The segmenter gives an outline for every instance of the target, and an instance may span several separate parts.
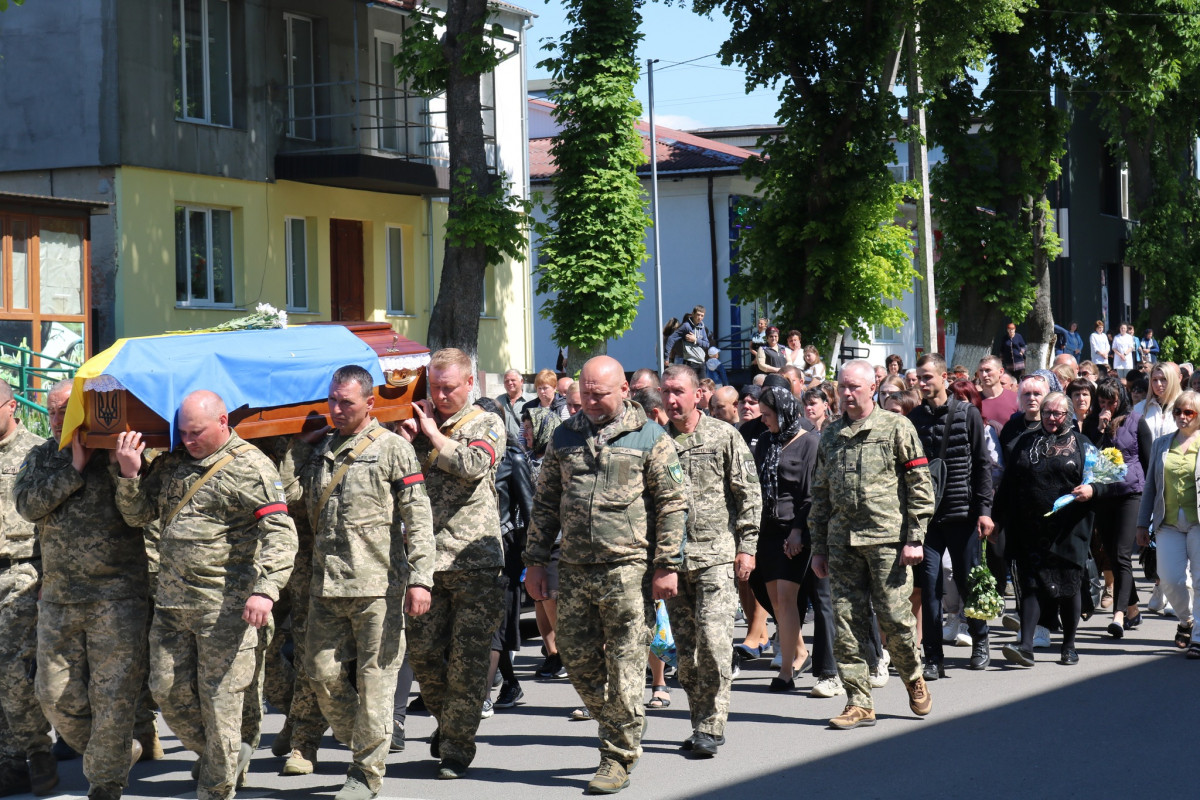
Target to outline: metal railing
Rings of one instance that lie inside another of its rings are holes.
[[[0,376],[12,386],[18,405],[47,414],[46,406],[35,401],[35,396],[44,394],[57,382],[74,376],[80,365],[12,344],[0,343]]]

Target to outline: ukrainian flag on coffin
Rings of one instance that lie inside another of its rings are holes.
[[[354,363],[368,370],[377,386],[385,383],[378,356],[366,342],[341,325],[309,325],[279,329],[167,335],[122,339],[81,366],[76,374],[65,417],[60,447],[68,446],[75,430],[85,422],[85,391],[126,390],[168,422],[172,444],[178,444],[174,418],[183,398],[195,390],[210,390],[221,397],[230,411],[243,407],[258,408],[309,402],[327,397],[330,378],[337,368]]]

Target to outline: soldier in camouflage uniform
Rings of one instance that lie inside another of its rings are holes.
[[[178,413],[178,431],[185,447],[160,457],[141,475],[143,445],[140,432],[119,433],[116,452],[120,468],[116,497],[117,507],[130,525],[143,526],[158,519],[160,570],[150,642],[150,685],[166,721],[186,747],[199,754],[198,800],[222,800],[233,796],[237,778],[253,751],[239,740],[244,693],[254,676],[256,629],[267,623],[274,602],[290,574],[298,545],[277,470],[262,453],[230,430],[225,405],[215,393],[200,391],[186,396]]]
[[[679,659],[678,678],[688,697],[693,733],[682,745],[698,756],[712,757],[723,742],[732,682],[733,626],[737,600],[735,578],[746,581],[754,567],[762,499],[754,458],[735,427],[704,414],[699,410],[699,385],[694,369],[676,364],[665,371],[662,382],[663,400],[675,446],[687,480],[688,519],[684,569],[679,572],[678,594],[666,602]]]
[[[405,648],[405,612],[416,617],[428,611],[433,577],[434,545],[432,515],[420,465],[410,443],[387,430],[369,415],[374,403],[372,377],[364,368],[351,365],[334,372],[329,391],[330,420],[336,430],[322,436],[299,470],[311,526],[315,532],[313,575],[304,667],[316,682],[319,703],[338,740],[350,747],[354,760],[337,800],[368,800],[380,792],[391,740],[393,698]],[[356,683],[350,683],[346,667],[351,659],[357,659]]]
[[[462,778],[476,753],[475,737],[487,695],[491,640],[501,621],[505,580],[500,571],[504,563],[495,480],[496,466],[505,449],[505,428],[502,419],[469,404],[474,382],[471,361],[463,352],[449,347],[433,354],[428,370],[429,399],[414,402],[414,419],[404,421],[400,432],[412,442],[422,466],[431,503],[436,546],[430,613],[411,621],[409,661],[420,684],[423,701],[439,725],[431,740],[431,754],[440,760],[438,779]]]
[[[36,698],[34,686],[37,639],[37,600],[41,585],[41,555],[34,524],[20,517],[12,501],[12,491],[20,468],[30,451],[45,441],[25,428],[15,416],[17,402],[8,383],[0,379],[0,706],[8,728],[0,745],[7,748],[5,763],[0,763],[0,794],[27,791],[30,785],[36,794],[46,794],[58,784],[56,761],[51,753],[50,727]]]
[[[126,524],[114,502],[117,468],[107,452],[87,450],[76,435],[67,448],[59,449],[65,408],[73,386],[67,380],[52,387],[47,402],[54,438],[31,450],[12,493],[20,515],[38,525],[43,561],[43,583],[39,610],[37,695],[52,725],[73,749],[83,754],[83,771],[90,784],[89,798],[117,800],[126,785],[132,751],[140,757],[142,746],[132,739],[137,695],[146,670],[147,558],[141,531]]]
[[[599,725],[601,764],[587,788],[589,793],[615,793],[628,785],[628,774],[640,756],[645,714],[642,702],[653,612],[652,598],[666,600],[676,595],[678,571],[683,568],[687,507],[683,472],[673,443],[664,429],[647,419],[640,406],[624,399],[629,389],[620,363],[603,355],[586,362],[580,375],[582,410],[556,428],[542,464],[524,558],[527,567],[526,588],[535,601],[547,597],[546,565],[560,527],[562,532],[557,633],[559,649],[572,684]]]
[[[872,400],[876,387],[873,367],[866,361],[850,361],[843,367],[838,384],[844,416],[823,429],[813,481],[813,499],[809,519],[813,549],[812,568],[817,577],[829,577],[836,621],[835,656],[848,699],[843,713],[829,721],[832,727],[842,729],[876,724],[867,665],[861,652],[869,639],[870,612],[873,605],[895,667],[908,689],[911,710],[922,717],[931,711],[932,701],[922,676],[910,599],[914,582],[909,567],[923,562],[923,539],[935,505],[928,463],[914,426],[903,416],[881,410]]]

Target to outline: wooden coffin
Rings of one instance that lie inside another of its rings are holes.
[[[166,449],[170,446],[168,423],[126,390],[104,392],[90,391],[85,393],[85,422],[77,433],[85,447],[115,449],[117,433],[133,430],[141,432],[148,446]],[[328,402],[323,398],[315,401],[265,408],[242,407],[230,411],[230,424],[243,439],[292,434],[317,430],[328,425]],[[426,367],[415,369],[383,369],[387,383],[374,388],[375,402],[373,416],[383,423],[412,418],[412,400],[426,397]],[[392,356],[416,355],[429,352],[427,347],[399,336],[388,323],[366,322],[312,323],[343,325],[364,341],[384,360]]]

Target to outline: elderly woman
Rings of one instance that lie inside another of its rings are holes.
[[[1106,495],[1094,504],[1096,529],[1114,576],[1112,620],[1107,630],[1114,639],[1122,639],[1124,632],[1142,623],[1132,569],[1137,517],[1141,502],[1144,479],[1138,451],[1139,412],[1131,409],[1126,391],[1119,379],[1111,376],[1100,380],[1096,389],[1097,411],[1083,427],[1083,431],[1099,449],[1115,448],[1120,451],[1127,467],[1125,480],[1107,487]]]
[[[820,436],[805,434],[801,406],[789,389],[770,385],[763,388],[760,398],[762,419],[769,432],[758,440],[754,453],[764,500],[756,558],[756,571],[765,583],[776,618],[779,650],[782,656],[778,675],[770,681],[769,691],[782,692],[795,690],[794,671],[804,671],[807,653],[800,635],[800,617],[796,601],[808,567],[809,551],[807,517],[811,503],[810,487]],[[836,664],[830,666],[836,676]]]
[[[1147,465],[1145,488],[1140,505],[1137,522],[1137,541],[1143,546],[1148,545],[1151,523],[1155,526],[1160,584],[1180,620],[1175,637],[1176,646],[1186,648],[1188,659],[1200,659],[1200,639],[1194,625],[1195,615],[1200,612],[1195,596],[1189,597],[1187,578],[1190,572],[1193,587],[1200,588],[1200,503],[1197,496],[1197,483],[1200,479],[1200,465],[1196,456],[1200,448],[1200,393],[1188,390],[1175,398],[1172,411],[1178,429],[1155,439]]]
[[[779,344],[780,332],[777,327],[772,326],[767,328],[765,343],[756,350],[756,368],[761,373],[777,373],[783,367],[787,365],[787,350]]]
[[[543,369],[536,374],[534,384],[536,396],[524,404],[521,409],[521,413],[536,408],[548,409],[559,415],[560,419],[568,418],[565,399],[557,395],[556,387],[558,379],[556,373],[548,369]]]
[[[1070,666],[1079,662],[1074,642],[1081,612],[1081,590],[1092,524],[1091,497],[1101,495],[1106,486],[1083,484],[1085,452],[1090,443],[1073,424],[1070,400],[1060,392],[1050,392],[1040,405],[1040,425],[1013,440],[1008,453],[1007,463],[994,506],[996,523],[1006,529],[1008,553],[1015,563],[1021,596],[1021,641],[1004,646],[1001,651],[1009,662],[1025,667],[1034,667],[1033,638],[1043,607],[1056,609],[1061,622],[1063,637],[1059,663]],[[1073,494],[1077,501],[1047,516],[1058,496]]]

